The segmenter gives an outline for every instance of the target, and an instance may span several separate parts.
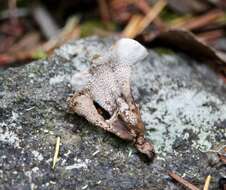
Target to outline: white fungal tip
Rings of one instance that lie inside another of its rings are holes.
[[[131,65],[135,63],[144,59],[148,54],[148,53],[145,47],[135,40],[127,38],[123,38],[116,42],[116,43],[114,47],[115,51],[116,51],[116,55],[119,60],[120,63],[129,64]]]

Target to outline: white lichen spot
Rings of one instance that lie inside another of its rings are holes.
[[[98,180],[96,184],[101,184],[102,181],[100,179],[99,182]]]
[[[42,161],[44,159],[42,154],[35,150],[33,150],[32,153],[34,156],[38,161]]]
[[[0,127],[3,127],[7,126],[7,124],[3,121],[4,122],[0,123]],[[0,133],[2,133],[3,129],[1,128],[0,129]]]
[[[93,156],[97,155],[100,151],[101,150],[96,150],[96,151],[92,153],[92,157]]]
[[[88,188],[88,185],[86,185],[81,188],[83,190],[84,190]]]
[[[28,76],[30,78],[34,78],[35,76],[35,74],[33,73],[29,73]]]
[[[7,143],[14,146],[15,147],[19,147],[19,139],[17,135],[12,131],[10,131],[7,127],[5,130],[1,130],[0,133],[0,141],[3,142]]]
[[[55,51],[56,55],[60,55],[59,56],[64,58],[65,59],[69,61],[71,58],[71,56],[75,54],[76,53],[76,49],[75,47],[70,45],[71,44],[65,44],[65,45]]]
[[[89,72],[85,71],[83,72],[76,73],[71,77],[70,81],[71,85],[72,86],[74,90],[80,90],[85,86],[88,84],[89,80]]]
[[[81,168],[87,168],[87,167],[86,163],[75,163],[75,164],[68,166],[65,167],[65,170],[80,169]]]
[[[66,165],[65,170],[80,169],[82,168],[87,169],[88,165],[90,162],[90,160],[86,159],[87,160],[83,161],[79,159],[75,158],[74,160],[77,162],[72,165],[67,166]]]
[[[36,173],[40,170],[39,169],[38,167],[34,167],[33,169],[32,167],[32,172]]]
[[[19,114],[15,112],[12,111],[12,115],[11,119],[12,121],[16,121],[19,116]]]
[[[68,155],[71,154],[71,150],[67,150],[69,151],[63,155],[66,157],[70,156]]]
[[[56,76],[55,76],[51,78],[50,79],[49,81],[50,85],[54,85],[62,82],[65,80],[65,76],[63,75],[58,75]]]
[[[26,171],[25,174],[28,178],[30,187],[30,189],[36,189],[37,187],[32,181],[32,170],[30,171]]]

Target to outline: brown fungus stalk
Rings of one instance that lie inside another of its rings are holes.
[[[71,79],[75,81],[81,80],[85,81],[81,90],[77,92],[71,97],[69,97],[68,102],[70,110],[86,118],[89,122],[110,132],[125,140],[132,141],[137,149],[151,159],[154,157],[154,149],[152,144],[144,138],[144,131],[145,129],[141,117],[138,105],[135,102],[131,92],[130,80],[131,72],[131,66],[136,63],[144,59],[148,54],[145,48],[135,40],[124,38],[116,42],[109,50],[107,54],[103,54],[93,61],[88,71],[83,73],[75,74]]]

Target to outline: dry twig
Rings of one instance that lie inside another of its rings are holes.
[[[188,30],[192,30],[206,26],[211,24],[217,20],[218,19],[224,16],[224,12],[220,10],[213,10],[204,15],[197,17],[186,18],[186,17],[180,22],[176,23],[178,24],[171,25],[172,28],[183,28]]]
[[[169,172],[169,176],[171,177],[178,182],[183,185],[187,188],[191,190],[199,190],[199,188],[198,188],[189,182],[184,179],[173,172]]]
[[[38,24],[39,24],[40,28],[47,39],[51,39],[52,37],[56,36],[59,30],[59,28],[56,23],[55,21],[46,9],[42,6],[35,6],[32,13],[33,13],[33,16]]]
[[[52,50],[56,48],[65,43],[71,39],[75,39],[75,38],[79,37],[80,33],[80,29],[77,26],[77,25],[79,21],[77,17],[71,17],[67,22],[66,24],[60,33],[59,33],[54,37],[47,42],[42,45],[42,49],[46,52],[48,53],[52,52]]]
[[[22,39],[21,39],[16,43],[11,46],[7,52],[13,55],[15,51],[16,52],[21,51],[21,50],[25,51],[33,49],[35,47],[39,46],[40,42],[40,38],[41,38],[40,34],[36,32],[31,32],[26,34],[25,34]]]
[[[214,30],[216,31],[204,32],[197,35],[198,39],[205,43],[210,44],[215,41],[219,38],[223,36],[224,35],[224,31],[222,30]]]
[[[17,22],[17,18],[15,14],[17,7],[17,0],[10,0],[8,1],[9,11],[9,16],[12,22],[13,21],[14,23],[14,21]]]
[[[110,20],[110,17],[108,5],[106,0],[98,0],[99,9],[101,16],[101,17],[103,21],[107,21]]]
[[[226,164],[226,157],[225,157],[222,155],[219,156],[221,161],[225,164]]]
[[[77,28],[78,20],[76,17],[71,17],[67,22],[65,26],[59,34],[50,40],[42,44],[36,44],[32,43],[36,40],[37,36],[36,37],[32,34],[25,37],[23,41],[21,41],[20,45],[19,43],[14,46],[13,46],[15,51],[9,51],[8,53],[0,54],[0,65],[6,65],[13,62],[18,61],[30,60],[34,59],[35,54],[40,51],[44,53],[51,54],[53,50],[54,49],[67,42],[72,39],[78,38],[80,34],[80,30],[78,26]],[[27,46],[29,46],[33,44],[35,46],[28,48],[17,48],[23,46],[26,42],[27,44],[29,40],[30,45]]]

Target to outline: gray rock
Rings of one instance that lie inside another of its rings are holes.
[[[184,55],[162,54],[150,50],[150,56],[143,62],[134,66],[132,83],[134,95],[141,108],[142,117],[147,129],[147,137],[152,139],[157,151],[158,155],[153,162],[149,163],[129,144],[108,133],[89,124],[86,120],[68,112],[66,102],[67,97],[73,92],[73,86],[77,84],[71,80],[72,75],[89,67],[91,58],[112,44],[113,39],[100,39],[94,37],[73,42],[62,47],[47,61],[40,61],[17,67],[0,70],[0,189],[95,189],[102,190],[115,189],[119,190],[134,189],[182,189],[179,185],[174,184],[168,176],[167,171],[175,171],[201,188],[208,174],[212,174],[211,189],[217,189],[218,181],[222,175],[226,175],[225,168],[217,163],[212,164],[209,153],[211,149],[216,149],[224,144],[226,139],[226,99],[225,95],[226,89],[223,83],[215,73],[205,65],[197,62]],[[60,157],[55,170],[51,169],[56,136],[61,136]]]

